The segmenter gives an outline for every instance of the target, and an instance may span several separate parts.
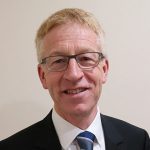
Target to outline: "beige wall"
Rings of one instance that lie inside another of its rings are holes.
[[[41,119],[47,114],[52,106],[52,100],[50,99],[47,91],[43,90],[38,78],[36,65],[37,65],[35,48],[34,43],[34,39],[36,31],[42,21],[49,15],[56,10],[66,7],[76,7],[83,8],[94,13],[101,23],[105,30],[106,34],[106,47],[110,62],[110,71],[108,81],[104,87],[102,96],[100,102],[100,108],[102,113],[122,119],[145,129],[150,133],[150,66],[150,16],[149,18],[150,10],[149,8],[150,4],[150,0],[69,0],[0,0],[0,80],[0,140],[5,138]]]

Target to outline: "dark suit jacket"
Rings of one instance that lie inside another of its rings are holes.
[[[41,121],[25,129],[6,139],[0,142],[0,150],[61,150],[61,146],[56,132],[52,121],[51,111],[50,114],[45,118]],[[106,146],[106,150],[150,150],[150,140],[146,131],[142,129],[136,127],[123,121],[110,117],[101,114],[102,124],[104,132]]]

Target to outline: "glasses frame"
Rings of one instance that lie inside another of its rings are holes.
[[[48,70],[52,72],[58,72],[65,71],[68,67],[68,66],[70,59],[75,59],[79,67],[84,70],[89,70],[96,67],[100,62],[101,61],[105,58],[104,54],[101,52],[83,52],[85,53],[81,53],[74,55],[67,55],[69,56],[65,55],[61,55],[49,56],[42,59],[41,58],[41,63],[39,64],[46,64],[47,63],[47,59],[54,57],[60,57],[58,56],[62,57],[66,57],[68,61],[67,65],[66,66],[66,67],[61,70],[51,70],[51,69],[47,67]],[[79,63],[77,58],[79,55],[86,54],[87,53],[97,53],[99,56],[98,61],[95,63],[96,64],[90,67],[84,67]]]

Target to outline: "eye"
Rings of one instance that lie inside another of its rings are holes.
[[[97,56],[96,58],[97,54],[98,53],[86,53],[78,55],[78,59],[77,57],[78,62],[81,66],[88,67],[95,65],[95,64],[97,61]]]
[[[66,61],[68,60],[64,57],[53,57],[51,60],[51,64],[60,64],[68,62]]]
[[[65,62],[65,59],[61,58],[62,59],[58,59],[53,62],[54,63],[61,63]]]
[[[79,58],[80,63],[81,62],[84,61],[84,62],[88,61],[92,61],[94,60],[90,57],[86,56],[83,56]]]

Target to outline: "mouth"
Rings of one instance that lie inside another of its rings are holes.
[[[77,94],[83,92],[87,90],[87,88],[79,88],[77,89],[73,89],[65,90],[64,93],[67,94]]]

